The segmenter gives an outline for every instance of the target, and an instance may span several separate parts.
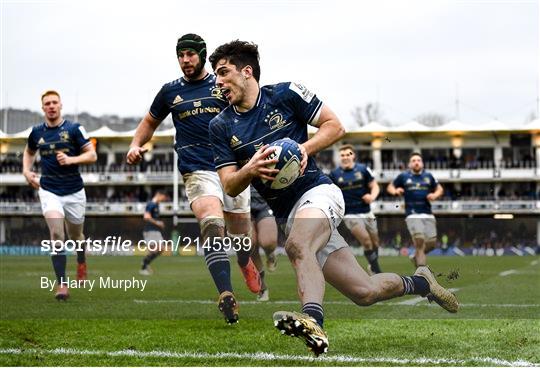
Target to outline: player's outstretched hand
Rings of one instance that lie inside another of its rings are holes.
[[[70,165],[73,163],[71,157],[60,151],[56,151],[56,158],[58,162],[61,166]]]
[[[23,173],[24,176],[30,186],[35,189],[39,189],[40,188],[39,179],[38,175],[34,172],[32,171],[28,171]]]
[[[270,145],[264,145],[254,154],[250,160],[246,165],[248,168],[249,172],[252,177],[257,177],[268,180],[273,181],[275,176],[280,170],[268,168],[267,166],[278,162],[278,159],[271,156],[274,153],[275,149],[268,146]]]
[[[148,151],[148,149],[141,147],[131,147],[128,152],[126,158],[127,163],[131,165],[139,163],[142,159],[142,155]]]
[[[304,175],[303,174],[307,166],[308,160],[308,156],[307,151],[303,145],[299,143],[299,147],[302,154],[301,164],[300,175]]]

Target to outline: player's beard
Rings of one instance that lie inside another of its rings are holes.
[[[186,74],[184,70],[183,71],[188,80],[195,80],[200,77],[203,71],[204,67],[203,63],[200,60],[193,68],[193,72],[189,74],[191,75]]]
[[[412,169],[413,173],[417,175],[421,173],[423,169],[422,167],[415,167],[413,168]]]

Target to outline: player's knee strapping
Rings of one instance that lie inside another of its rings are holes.
[[[239,244],[235,246],[240,249],[237,253],[237,260],[240,267],[245,267],[249,261],[252,249],[251,250],[251,246],[245,248],[244,244],[251,244],[251,239],[252,235],[251,228],[248,233],[238,234],[234,234],[227,231],[227,236],[232,239],[233,244]],[[246,243],[247,240],[250,243]]]
[[[201,236],[205,239],[212,239],[216,237],[223,237],[224,234],[225,222],[223,218],[215,216],[208,216],[201,220],[200,222]]]

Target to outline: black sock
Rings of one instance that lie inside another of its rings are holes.
[[[265,281],[265,272],[264,270],[259,272],[261,281],[261,291],[267,289],[267,287]]]
[[[429,284],[425,278],[420,276],[401,276],[404,287],[404,295],[411,294],[425,296],[430,292]]]
[[[77,262],[78,264],[82,264],[86,262],[85,250],[75,252],[77,253]]]
[[[317,303],[309,302],[305,304],[304,304],[302,308],[302,313],[306,314],[315,319],[318,324],[323,328],[324,316],[323,306]]]
[[[149,254],[143,259],[142,268],[142,269],[146,269],[149,264],[156,258],[160,255],[160,252],[154,252]]]
[[[221,250],[220,251],[216,251],[212,248],[208,249],[204,249],[205,255],[205,261],[213,279],[217,289],[220,294],[225,291],[229,291],[232,292],[231,274],[230,269],[230,264],[229,259],[225,251]]]
[[[378,249],[374,249],[376,250],[366,250],[365,249],[364,254],[367,260],[371,267],[372,272],[377,274],[382,272],[378,263]]]
[[[252,251],[248,250],[247,251],[242,248],[241,250],[237,251],[237,261],[238,265],[242,268],[246,266],[248,264],[250,257],[251,252]]]
[[[52,262],[56,277],[58,285],[62,285],[61,284],[66,282],[66,274],[65,276],[67,258],[65,254],[56,254],[58,255],[53,255],[51,256]]]

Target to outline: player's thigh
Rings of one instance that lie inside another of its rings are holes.
[[[371,242],[374,247],[378,247],[379,245],[379,239],[377,221],[375,217],[373,218],[366,218],[364,222],[365,222],[365,226],[371,240]]]
[[[71,224],[76,225],[81,225],[81,235],[82,233],[82,226],[84,223],[85,218],[86,202],[86,196],[85,191],[86,190],[82,189],[75,193],[71,194],[61,197],[66,220]],[[77,230],[77,227],[72,230]]]
[[[300,247],[302,251],[308,251],[311,253],[315,253],[325,246],[330,238],[332,230],[329,220],[323,210],[313,207],[308,207],[299,210],[295,215],[293,223],[288,235],[285,246],[288,253],[291,251],[296,252]]]
[[[436,219],[434,218],[428,218],[424,220],[424,230],[426,241],[432,242],[436,241],[437,233],[436,223]]]
[[[189,173],[183,175],[186,193],[190,206],[196,217],[199,221],[209,216],[223,217],[223,190],[217,174],[216,172],[200,170]]]
[[[249,185],[245,190],[235,197],[232,197],[223,192],[223,208],[227,229],[230,234],[245,234],[249,233],[251,226],[250,190]]]
[[[148,253],[161,253],[165,248],[164,240],[161,231],[155,230],[148,231],[143,231],[143,235]]]
[[[60,197],[53,193],[40,188],[38,192],[40,200],[42,211],[44,217],[50,232],[50,235],[54,238],[64,238],[64,211],[61,199]]]
[[[249,212],[224,212],[224,216],[228,234],[249,234],[251,227],[251,217]]]
[[[277,236],[278,232],[276,223],[274,217],[263,217],[257,224],[258,239],[258,243],[264,248],[271,247],[275,247],[277,244]]]
[[[57,195],[42,188],[41,187],[38,191],[43,216],[47,219],[62,219],[62,224],[65,215],[62,201],[60,196]]]
[[[364,219],[358,218],[358,221],[355,221],[353,226],[349,229],[354,237],[364,246],[371,247],[371,240],[370,235],[367,230],[364,222],[362,220]]]
[[[255,221],[251,221],[251,229],[252,229],[251,233],[251,237],[253,245],[256,246],[258,245],[258,229]]]
[[[304,193],[297,201],[289,215],[283,229],[287,237],[285,245],[286,250],[289,256],[292,260],[297,258],[297,252],[302,252],[307,251],[311,253],[319,251],[328,244],[331,235],[342,220],[344,213],[344,202],[341,190],[335,184],[323,184],[315,187]]]
[[[84,236],[83,233],[84,227],[84,223],[73,223],[66,218],[65,222],[68,235],[70,239],[77,240],[82,240]]]
[[[64,240],[64,214],[58,211],[50,210],[46,212],[45,211],[44,216],[45,220],[50,233],[50,236],[54,239]]]
[[[251,212],[250,203],[251,196],[250,191],[249,185],[246,189],[236,196],[232,197],[227,194],[223,191],[223,210],[228,213],[238,213],[242,214]]]
[[[220,199],[217,196],[209,195],[199,197],[191,203],[191,208],[195,216],[199,221],[205,218],[210,216],[223,218],[222,204]]]
[[[362,268],[357,261],[349,247],[343,247],[331,253],[328,257],[322,269],[324,274],[325,280],[346,296],[354,300],[355,296],[367,294],[373,287],[370,277]]]
[[[409,232],[415,243],[422,242],[423,244],[424,238],[424,229],[423,225],[422,220],[421,218],[407,218],[406,221],[407,227]]]

